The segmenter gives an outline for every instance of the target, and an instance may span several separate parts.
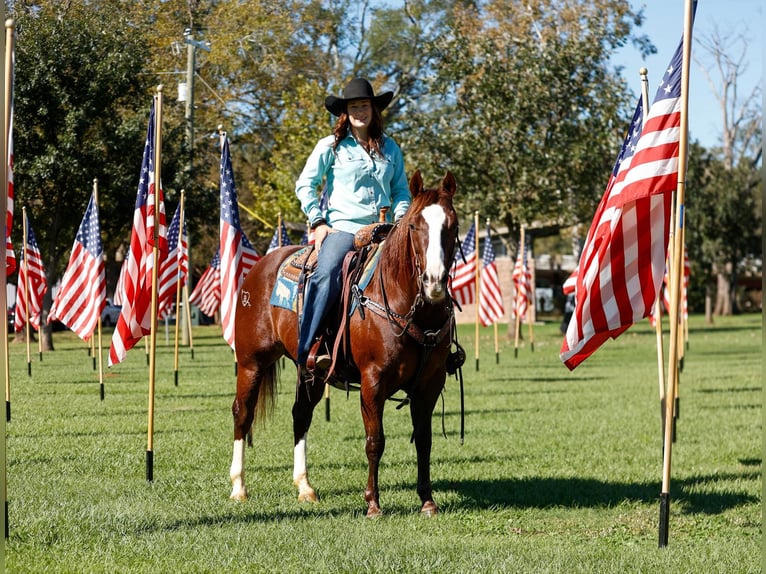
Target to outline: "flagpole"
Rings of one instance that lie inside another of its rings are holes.
[[[23,285],[24,300],[26,308],[25,327],[28,376],[32,376],[31,359],[31,344],[30,319],[31,309],[29,293],[29,269],[28,262],[29,256],[27,239],[28,225],[25,205],[22,209],[22,217],[23,235],[22,248],[23,258],[22,263],[25,275]]]
[[[528,257],[530,273],[530,286],[531,304],[528,305],[527,312],[527,318],[529,330],[530,346],[531,353],[534,352],[534,338],[533,325],[536,318],[536,307],[535,284],[535,264],[532,250],[529,250],[530,257]]]
[[[4,508],[3,521],[4,538],[2,539],[1,548],[3,556],[5,556],[5,540],[9,538],[9,523],[7,491],[7,470],[6,447],[7,422],[11,421],[10,398],[10,386],[8,352],[7,289],[6,263],[0,265],[0,308],[7,312],[4,321],[4,344],[1,351],[6,375],[6,421],[3,425],[0,449],[0,464],[2,468],[1,472],[3,504]],[[4,111],[5,121],[5,133],[0,151],[4,157],[2,170],[5,186],[0,203],[2,207],[3,221],[6,222],[8,191],[8,158],[9,136],[10,102],[9,94],[10,90],[9,70],[10,66],[10,54],[12,50],[14,21],[9,18],[6,22],[6,35],[2,40],[5,46],[4,72],[3,76],[6,107]],[[4,4],[0,9],[4,15],[5,9]]]
[[[100,399],[102,401],[104,400],[105,394],[102,357],[103,352],[102,341],[102,330],[101,313],[98,313],[97,318],[98,346],[98,367],[99,377]],[[93,199],[96,210],[98,210],[98,179],[94,177],[93,184]]]
[[[515,287],[515,302],[514,306],[515,316],[515,327],[514,350],[514,357],[517,358],[519,345],[521,318],[518,311],[519,293],[519,289]],[[519,251],[517,257],[517,261],[520,257],[523,264],[525,244],[525,226],[521,225]],[[522,274],[524,271],[522,263]]]
[[[665,375],[664,371],[665,367],[664,346],[662,330],[662,289],[661,287],[655,300],[654,313],[654,318],[656,337],[657,358],[658,370],[658,380],[661,420],[661,426],[664,434],[665,404]],[[648,68],[642,67],[639,72],[641,78],[642,98],[643,122],[645,122],[649,112],[648,81]]]
[[[480,285],[480,271],[479,248],[478,236],[479,224],[479,212],[475,210],[474,217],[474,228],[476,231],[476,247],[474,251],[476,275],[475,276],[475,365],[476,371],[479,371],[479,307]]]
[[[684,227],[684,209],[688,132],[688,98],[692,24],[692,0],[686,0],[685,6],[682,67],[681,78],[681,103],[677,193],[676,198],[676,217],[671,226],[675,226],[673,261],[671,272],[671,282],[670,337],[668,367],[668,392],[673,394],[676,388],[678,373],[678,307],[680,287],[680,276],[682,261],[682,231]],[[670,393],[666,401],[665,429],[663,459],[662,489],[660,497],[659,544],[661,548],[668,546],[670,492],[670,480],[672,441],[671,425],[673,417],[674,397]]]
[[[181,277],[182,273],[181,266],[179,263],[177,272],[176,293],[176,316],[174,348],[174,384],[178,387],[179,353],[179,338],[182,320],[185,321],[189,311],[188,307],[184,307],[183,316],[180,312],[181,286]],[[183,242],[184,214],[184,205],[185,191],[182,189],[180,193],[179,233],[178,242],[178,257],[182,257]]]
[[[4,70],[4,102],[5,106],[4,121],[4,156],[3,167],[4,179],[3,206],[3,221],[6,221],[9,181],[10,176],[8,163],[9,159],[10,131],[12,91],[12,60],[14,36],[14,19],[7,19],[6,24]],[[3,307],[6,312],[6,318],[3,322],[4,343],[3,341],[5,363],[4,361],[6,392],[6,421],[10,422],[11,418],[10,384],[9,353],[9,332],[7,316],[7,299],[6,287],[3,287],[2,300],[6,301]],[[4,284],[7,284],[6,267],[4,264],[3,269]]]
[[[153,482],[153,443],[156,354],[157,306],[157,291],[159,260],[159,230],[160,218],[161,160],[162,94],[163,85],[157,86],[154,133],[155,137],[154,154],[154,169],[155,195],[153,235],[153,258],[152,281],[151,312],[150,348],[149,359],[149,394],[148,417],[147,449],[146,458],[146,481]]]

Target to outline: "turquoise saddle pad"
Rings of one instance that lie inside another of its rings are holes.
[[[276,281],[270,297],[270,305],[283,308],[297,312],[297,305],[298,285],[297,281],[286,276],[282,271],[285,266],[290,264],[290,261],[301,252],[300,250],[289,257],[282,263],[278,272]],[[359,288],[363,290],[369,283],[380,256],[381,248],[379,247],[367,263],[358,283]],[[355,300],[349,313],[353,313],[355,309]],[[310,248],[304,247],[303,251]]]

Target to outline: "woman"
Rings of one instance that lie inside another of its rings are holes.
[[[393,99],[390,91],[376,95],[367,79],[355,78],[345,86],[342,97],[328,96],[325,101],[325,108],[337,118],[333,133],[317,143],[296,183],[296,194],[313,231],[318,257],[317,267],[306,288],[300,330],[297,363],[304,368],[314,340],[327,313],[341,292],[341,267],[345,254],[353,248],[354,234],[363,226],[377,222],[382,208],[388,208],[395,221],[404,215],[410,204],[410,197],[401,150],[391,138],[383,134],[381,113]],[[326,197],[326,212],[321,210],[316,191],[324,182]]]

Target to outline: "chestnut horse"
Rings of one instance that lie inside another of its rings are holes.
[[[444,386],[454,320],[453,305],[447,286],[448,273],[456,250],[458,223],[453,204],[456,183],[453,175],[448,171],[438,188],[425,190],[420,172],[415,172],[409,182],[413,201],[406,215],[395,225],[382,245],[378,265],[359,300],[360,306],[347,321],[349,352],[343,368],[354,372],[360,387],[361,409],[366,435],[365,449],[368,460],[368,478],[365,493],[368,517],[380,516],[378,471],[385,444],[382,420],[385,402],[398,391],[405,391],[408,397],[417,456],[417,492],[422,502],[421,512],[430,516],[438,511],[431,494],[430,465],[432,438],[431,418],[435,405]],[[233,487],[231,499],[243,500],[247,497],[244,479],[244,459],[245,441],[257,413],[262,416],[269,404],[273,404],[279,359],[284,355],[294,360],[297,352],[298,326],[296,312],[269,304],[280,264],[298,248],[291,246],[273,251],[262,258],[244,280],[236,310],[235,335],[237,369],[237,391],[232,407],[234,423],[233,457],[230,472]],[[294,460],[293,479],[300,501],[317,501],[317,495],[309,482],[306,464],[306,439],[314,409],[323,394],[325,381],[300,370],[293,408]]]

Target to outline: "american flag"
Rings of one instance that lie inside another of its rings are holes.
[[[123,305],[112,339],[108,361],[109,367],[123,361],[128,352],[143,336],[151,333],[152,307],[152,275],[155,263],[153,255],[155,223],[157,228],[159,255],[159,262],[163,257],[163,251],[167,250],[167,234],[163,194],[161,183],[156,191],[154,182],[155,122],[155,106],[153,101],[149,118],[149,122],[143,155],[133,219],[130,247],[128,254]],[[159,214],[155,221],[155,213]]]
[[[170,315],[176,300],[177,284],[180,289],[186,284],[188,272],[188,242],[185,219],[184,218],[183,232],[179,234],[181,215],[181,207],[180,202],[168,229],[168,255],[162,260],[158,276],[158,317],[163,319]]]
[[[451,289],[454,297],[460,305],[472,304],[474,300],[475,286],[477,270],[476,259],[476,232],[475,225],[473,222],[462,244],[462,256],[459,249],[455,255],[451,277]]]
[[[9,88],[11,92],[11,104],[9,118],[7,172],[8,183],[5,228],[6,258],[6,277],[13,273],[17,269],[16,259],[11,239],[12,226],[14,206],[14,176],[13,171],[14,159],[13,146],[14,104],[13,97],[15,73],[15,47],[11,49],[11,85]]]
[[[219,251],[217,250],[211,263],[197,282],[193,291],[189,297],[189,302],[198,306],[201,312],[207,316],[213,317],[219,306],[221,298],[220,263]]]
[[[224,137],[220,163],[220,227],[221,291],[221,320],[224,339],[234,350],[234,320],[239,287],[249,271],[258,260],[259,256],[241,229],[237,199],[237,193],[234,180],[228,138]]]
[[[523,251],[519,251],[512,274],[512,278],[515,290],[514,309],[514,315],[523,320],[532,301],[531,275],[528,264],[529,250],[527,246]]]
[[[68,265],[49,313],[48,322],[58,320],[72,330],[83,340],[89,339],[95,331],[99,317],[106,303],[105,268],[101,238],[98,207],[92,195],[75,238]]]
[[[280,247],[284,246],[291,245],[291,241],[288,235],[284,222],[280,222],[279,226],[275,230],[274,234],[268,247],[267,252],[268,253]]]
[[[576,291],[576,307],[561,348],[560,358],[571,371],[610,338],[615,338],[637,321],[649,315],[660,289],[666,259],[671,198],[677,184],[680,129],[682,41],[662,78],[645,123],[640,98],[631,124],[589,231],[579,264]]]
[[[479,303],[479,317],[482,325],[488,326],[498,321],[503,317],[505,312],[497,267],[495,260],[494,250],[491,239],[490,228],[488,224],[483,253],[483,271],[481,277]]]
[[[14,272],[17,266],[16,259],[11,239],[11,232],[13,219],[14,201],[13,148],[13,108],[12,106],[10,121],[8,145],[8,163],[7,167],[8,185],[7,195],[6,218],[6,277]]]
[[[16,332],[21,332],[27,321],[34,329],[39,330],[42,305],[43,298],[48,288],[46,277],[39,248],[28,217],[25,212],[27,234],[25,248],[22,253],[22,263],[19,271],[14,324]]]

